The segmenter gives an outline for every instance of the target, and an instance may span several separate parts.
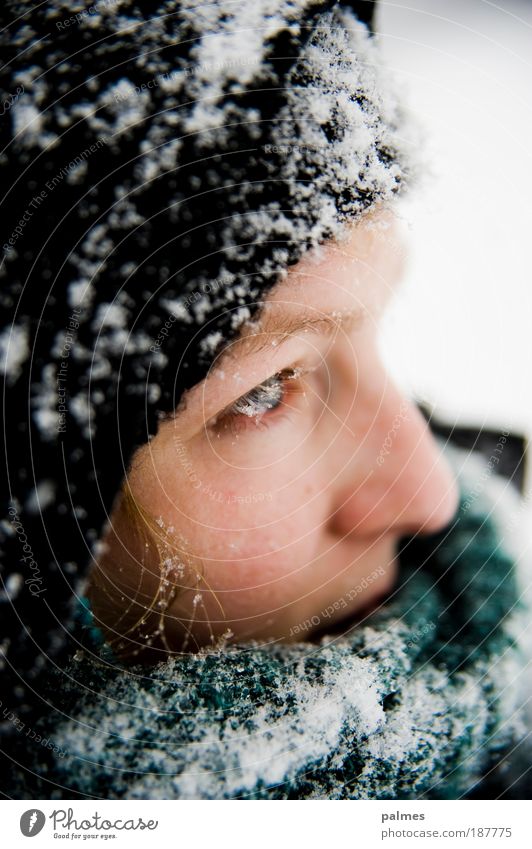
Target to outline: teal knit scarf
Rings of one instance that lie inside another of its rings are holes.
[[[504,480],[491,478],[483,459],[454,447],[444,446],[459,479],[462,503],[448,529],[430,538],[402,541],[400,586],[377,612],[346,634],[288,645],[241,644],[173,658],[155,667],[120,667],[103,645],[99,651],[80,651],[50,682],[50,693],[62,689],[60,701],[38,730],[42,745],[30,746],[31,767],[39,777],[34,788],[19,787],[20,797],[61,798],[78,794],[96,798],[227,799],[388,799],[459,798],[477,788],[483,776],[501,774],[500,764],[525,733],[521,712],[523,668],[526,660],[520,639],[527,611],[520,599],[519,578],[510,545],[512,512],[519,502]],[[52,757],[42,758],[43,745],[53,750]]]

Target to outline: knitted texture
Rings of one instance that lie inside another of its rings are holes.
[[[449,527],[433,537],[402,540],[400,586],[379,610],[345,634],[289,645],[242,644],[169,659],[152,670],[141,666],[119,669],[106,649],[79,651],[65,670],[52,678],[48,694],[57,707],[36,730],[58,752],[51,765],[44,765],[39,745],[31,747],[29,767],[43,778],[32,785],[27,776],[18,791],[23,797],[68,797],[74,793],[97,798],[227,799],[392,799],[457,798],[494,782],[497,793],[516,786],[523,768],[500,766],[524,734],[522,708],[527,696],[520,687],[527,658],[521,638],[530,614],[520,600],[521,590],[508,524],[518,505],[517,497],[498,481],[490,481],[479,491],[478,483],[484,467],[479,457],[448,445],[444,449],[460,480],[461,504]],[[491,777],[478,785],[485,772]]]
[[[203,378],[217,353],[260,308],[266,294],[309,249],[343,236],[348,224],[379,204],[387,204],[407,180],[410,171],[401,112],[381,71],[373,38],[351,9],[323,0],[281,0],[197,2],[53,2],[38,4],[8,0],[1,8],[3,61],[0,78],[4,111],[0,163],[3,230],[0,297],[3,311],[0,346],[5,389],[4,455],[8,458],[9,486],[1,509],[0,540],[2,573],[0,646],[9,704],[25,722],[39,700],[39,676],[72,646],[73,600],[83,593],[85,573],[98,552],[104,525],[135,449],[156,434],[160,414],[174,409],[186,389]],[[12,733],[11,724],[1,723],[0,732]]]

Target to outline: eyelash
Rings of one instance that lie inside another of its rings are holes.
[[[305,372],[301,369],[293,368],[284,370],[273,375],[236,400],[209,423],[211,427],[221,429],[230,425],[233,429],[236,424],[245,427],[253,421],[255,425],[262,424],[265,417],[270,416],[284,406],[288,394],[302,392],[301,387],[294,383]]]

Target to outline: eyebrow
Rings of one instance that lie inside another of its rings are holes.
[[[221,362],[221,358],[230,350],[233,354],[237,348],[241,354],[247,355],[259,353],[272,348],[272,342],[277,348],[298,333],[310,331],[328,336],[332,336],[341,329],[345,331],[362,327],[367,314],[362,308],[342,311],[321,312],[316,309],[299,310],[292,313],[288,312],[285,305],[271,305],[267,313],[256,322],[249,322],[244,325],[244,331],[249,330],[224,346],[221,352],[221,356],[213,366],[213,371]]]

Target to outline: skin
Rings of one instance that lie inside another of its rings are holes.
[[[193,650],[222,639],[282,641],[306,640],[344,620],[359,622],[392,592],[397,580],[399,538],[407,534],[432,534],[449,524],[459,504],[456,481],[418,408],[393,384],[381,361],[378,346],[379,322],[399,283],[405,250],[399,226],[388,213],[380,213],[350,226],[347,241],[331,242],[303,258],[272,291],[258,320],[245,328],[239,339],[224,351],[205,380],[188,392],[183,406],[163,421],[155,438],[136,453],[127,480],[136,503],[156,520],[155,537],[136,532],[121,497],[116,502],[89,593],[96,617],[119,652],[134,657]],[[284,385],[274,381],[275,407],[251,417],[246,402],[234,403],[276,373],[285,373]],[[162,571],[167,583],[161,588],[161,559],[168,561]],[[309,372],[293,375],[294,366]],[[262,351],[251,349],[260,340]],[[304,326],[294,326],[304,316]]]

